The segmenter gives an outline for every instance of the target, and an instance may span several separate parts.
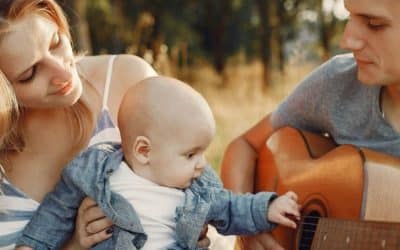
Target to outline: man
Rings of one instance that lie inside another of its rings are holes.
[[[266,140],[274,131],[284,126],[290,126],[318,133],[328,133],[339,144],[353,144],[400,157],[400,51],[397,44],[400,39],[400,2],[395,0],[344,0],[345,7],[350,13],[350,18],[346,25],[340,46],[351,51],[352,55],[337,56],[318,68],[298,86],[294,92],[286,98],[276,111],[268,115],[252,128],[230,143],[223,160],[221,174],[225,186],[237,192],[253,192],[253,179],[258,149],[264,146]],[[242,238],[246,249],[256,250],[263,249],[283,249],[270,235],[266,233],[252,237]]]

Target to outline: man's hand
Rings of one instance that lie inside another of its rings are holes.
[[[250,236],[245,236],[238,238],[237,243],[239,245],[239,249],[244,250],[284,250],[272,236],[270,233],[263,233],[258,235]]]

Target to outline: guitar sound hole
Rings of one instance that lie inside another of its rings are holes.
[[[298,243],[298,249],[301,250],[310,250],[311,248],[312,242],[317,226],[319,218],[321,218],[321,214],[319,212],[315,211],[311,211],[311,212],[305,215],[304,216],[300,226],[300,235]]]

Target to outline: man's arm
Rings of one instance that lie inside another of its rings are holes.
[[[270,119],[271,115],[268,115],[253,127],[242,135],[230,143],[224,155],[221,168],[221,178],[225,187],[235,192],[241,193],[252,192],[254,191],[254,176],[256,169],[256,162],[258,157],[257,152],[262,146],[264,146],[267,139],[274,131]]]

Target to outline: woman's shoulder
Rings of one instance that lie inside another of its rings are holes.
[[[151,65],[141,58],[137,56],[125,54],[119,55],[109,55],[89,56],[85,56],[79,59],[77,63],[80,76],[96,89],[100,96],[106,95],[107,103],[114,122],[116,121],[119,106],[123,96],[129,87],[139,82],[148,77],[157,75]],[[104,92],[105,90],[107,78],[108,73],[110,78],[109,86],[111,91],[108,94]],[[107,71],[111,65],[111,71]],[[115,59],[111,61],[113,57]]]
[[[103,82],[106,77],[107,71],[109,64],[110,60],[114,57],[114,62],[112,66],[113,75],[120,79],[123,78],[140,79],[155,75],[156,73],[150,64],[149,64],[143,59],[139,57],[134,55],[124,54],[118,55],[107,55],[85,56],[79,59],[77,63],[78,63],[80,70],[84,77],[90,80],[94,79],[98,81]]]
[[[101,93],[105,83],[107,75],[107,71],[110,65],[111,59],[114,58],[113,64],[111,66],[112,71],[110,72],[112,80],[112,85],[115,87],[129,86],[146,78],[157,74],[154,70],[151,65],[147,63],[144,59],[134,55],[124,54],[118,55],[107,55],[85,56],[78,58],[77,63],[78,70],[80,75],[97,89]]]
[[[138,82],[148,77],[158,75],[155,71],[152,66],[143,59],[137,56],[133,55],[126,54],[116,55],[114,67],[114,74],[122,81],[128,81],[128,85]]]
[[[119,61],[133,65],[142,66],[149,66],[147,62],[143,59],[137,56],[129,54],[107,54],[103,55],[89,55],[78,57],[77,61],[79,65],[86,66],[100,66],[104,64],[107,64],[109,60],[113,57],[114,57],[118,60],[115,61]]]

